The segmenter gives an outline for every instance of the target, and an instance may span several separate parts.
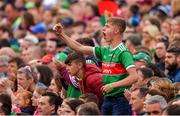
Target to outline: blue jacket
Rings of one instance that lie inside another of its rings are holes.
[[[168,73],[168,77],[173,83],[176,82],[180,82],[180,68],[178,68],[173,71]]]

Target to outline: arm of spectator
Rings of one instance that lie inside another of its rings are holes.
[[[107,84],[102,87],[102,91],[106,93],[110,93],[108,92],[112,91],[112,87],[113,89],[116,88],[129,86],[136,82],[138,78],[138,75],[136,71],[136,68],[132,67],[132,68],[127,69],[127,71],[129,75],[128,77],[124,79],[113,83]]]
[[[53,28],[53,29],[58,36],[62,39],[63,39],[66,44],[74,50],[78,52],[80,52],[84,54],[94,55],[93,54],[93,47],[87,46],[85,46],[77,42],[76,40],[72,39],[66,35],[63,31],[63,26],[60,24],[56,24]]]

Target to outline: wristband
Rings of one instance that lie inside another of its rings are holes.
[[[111,91],[115,88],[112,87],[112,83],[111,84],[110,82],[109,87]]]

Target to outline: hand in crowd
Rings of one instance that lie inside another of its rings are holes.
[[[60,35],[62,33],[63,27],[59,22],[57,25],[56,23],[54,27],[53,28],[53,29],[57,35]]]
[[[6,89],[10,88],[10,80],[7,78],[1,78],[0,83],[0,90],[3,91],[8,90]]]
[[[67,66],[62,62],[60,62],[56,61],[53,57],[53,62],[55,66],[55,68],[59,70],[64,67]]]
[[[127,89],[125,89],[124,94],[124,95],[129,102],[131,95],[131,94],[129,90]]]
[[[103,86],[102,85],[101,91],[102,89],[102,92],[107,94],[107,93],[111,92],[113,88],[111,88],[112,84],[107,84]]]

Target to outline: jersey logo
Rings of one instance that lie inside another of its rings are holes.
[[[121,64],[117,63],[109,63],[106,62],[102,63],[102,68],[103,74],[108,75],[120,75],[128,73],[126,71],[126,70]]]

